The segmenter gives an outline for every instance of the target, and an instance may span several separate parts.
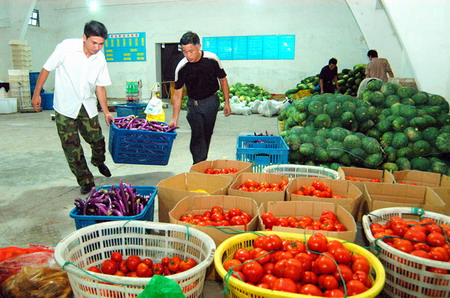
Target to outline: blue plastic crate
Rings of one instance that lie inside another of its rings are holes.
[[[125,117],[130,115],[134,115],[138,117],[139,118],[145,119],[146,118],[146,114],[144,112],[146,108],[147,104],[145,103],[127,103],[125,104],[117,104],[115,105],[117,114],[117,117]]]
[[[42,93],[40,94],[41,98],[41,106],[43,110],[51,110],[55,109],[53,107],[54,97],[54,93]]]
[[[81,210],[75,207],[70,213],[70,217],[75,219],[76,230],[90,225],[98,223],[109,221],[128,220],[140,220],[153,221],[154,217],[154,202],[157,192],[157,188],[152,186],[131,186],[136,189],[136,193],[143,195],[150,195],[149,201],[140,214],[132,216],[105,216],[83,215],[81,214]],[[99,187],[98,186],[97,190],[102,189],[109,189],[111,185]],[[116,189],[121,186],[115,185]]]
[[[253,163],[253,172],[262,172],[265,166],[276,164],[287,164],[288,160],[289,148],[281,136],[237,136],[236,153],[236,160]]]
[[[29,72],[29,75],[30,87],[34,89],[34,88],[36,85],[38,77],[40,73],[41,72]]]
[[[118,128],[113,122],[110,127],[109,144],[109,151],[115,163],[136,164],[159,165],[167,165],[169,160],[173,143],[177,135],[176,131],[168,132],[169,133],[161,132],[124,129]]]

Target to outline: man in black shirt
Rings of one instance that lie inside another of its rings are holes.
[[[320,92],[321,94],[326,93],[334,93],[335,91],[335,87],[338,91],[339,89],[337,82],[337,76],[338,70],[337,65],[337,61],[334,57],[329,60],[329,65],[324,66],[321,71],[319,76],[320,82]]]
[[[227,118],[231,113],[229,98],[229,89],[226,74],[217,56],[213,53],[201,50],[200,40],[197,34],[189,31],[183,35],[180,41],[184,56],[185,56],[178,64],[175,71],[175,91],[173,97],[173,112],[172,119],[168,126],[177,126],[181,106],[183,87],[185,85],[189,99],[188,106],[187,119],[191,128],[190,150],[193,157],[193,163],[196,164],[207,159],[209,147],[220,103],[217,93],[220,87],[224,95],[225,103],[223,111]]]

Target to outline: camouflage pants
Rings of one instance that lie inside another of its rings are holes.
[[[98,115],[90,119],[83,105],[76,119],[69,118],[56,112],[56,121],[57,129],[65,156],[72,172],[76,177],[78,184],[81,186],[94,182],[94,178],[88,167],[81,144],[79,134],[80,134],[87,143],[91,146],[92,154],[91,163],[96,166],[97,166],[105,161],[105,150],[106,152],[105,142],[98,119]]]

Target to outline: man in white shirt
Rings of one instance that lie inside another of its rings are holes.
[[[106,149],[105,142],[98,119],[97,97],[105,117],[106,123],[109,127],[110,122],[114,120],[113,116],[109,113],[105,86],[111,85],[110,79],[104,54],[100,50],[104,47],[104,42],[107,38],[107,29],[103,24],[97,21],[91,21],[85,24],[83,39],[66,39],[59,44],[43,66],[37,81],[32,100],[32,104],[36,112],[40,110],[41,100],[40,93],[51,71],[56,70],[55,77],[54,106],[57,129],[65,155],[72,173],[76,176],[78,183],[81,187],[81,193],[86,194],[95,186],[94,178],[88,167],[80,141],[79,134],[81,134],[84,140],[91,145],[92,153],[91,163],[99,168],[100,173],[107,177],[112,175],[104,163]]]

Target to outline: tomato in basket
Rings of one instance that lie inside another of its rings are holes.
[[[182,215],[179,220],[185,222],[201,226],[221,226],[248,225],[253,218],[249,213],[243,211],[239,208],[235,208],[228,210],[226,213],[221,206],[213,206],[210,211],[206,211],[202,214],[197,214],[187,213]]]
[[[329,241],[322,233],[316,233],[309,238],[306,244],[298,240],[284,240],[275,234],[259,236],[253,240],[253,245],[248,248],[241,248],[237,249],[231,259],[227,259],[223,264],[225,270],[229,272],[233,277],[238,278],[252,286],[274,290],[307,295],[334,297],[333,295],[344,296],[343,284],[345,283],[348,295],[362,293],[373,287],[369,277],[370,265],[366,257],[360,254],[354,254],[345,248],[343,244],[337,240]]]
[[[272,230],[273,226],[281,226],[295,228],[314,230],[337,231],[347,231],[347,228],[338,220],[337,216],[334,212],[330,211],[324,211],[321,216],[318,220],[313,220],[313,218],[306,216],[297,219],[297,218],[293,216],[283,217],[275,217],[271,212],[267,212],[261,215],[261,219],[265,226],[266,230]]]

